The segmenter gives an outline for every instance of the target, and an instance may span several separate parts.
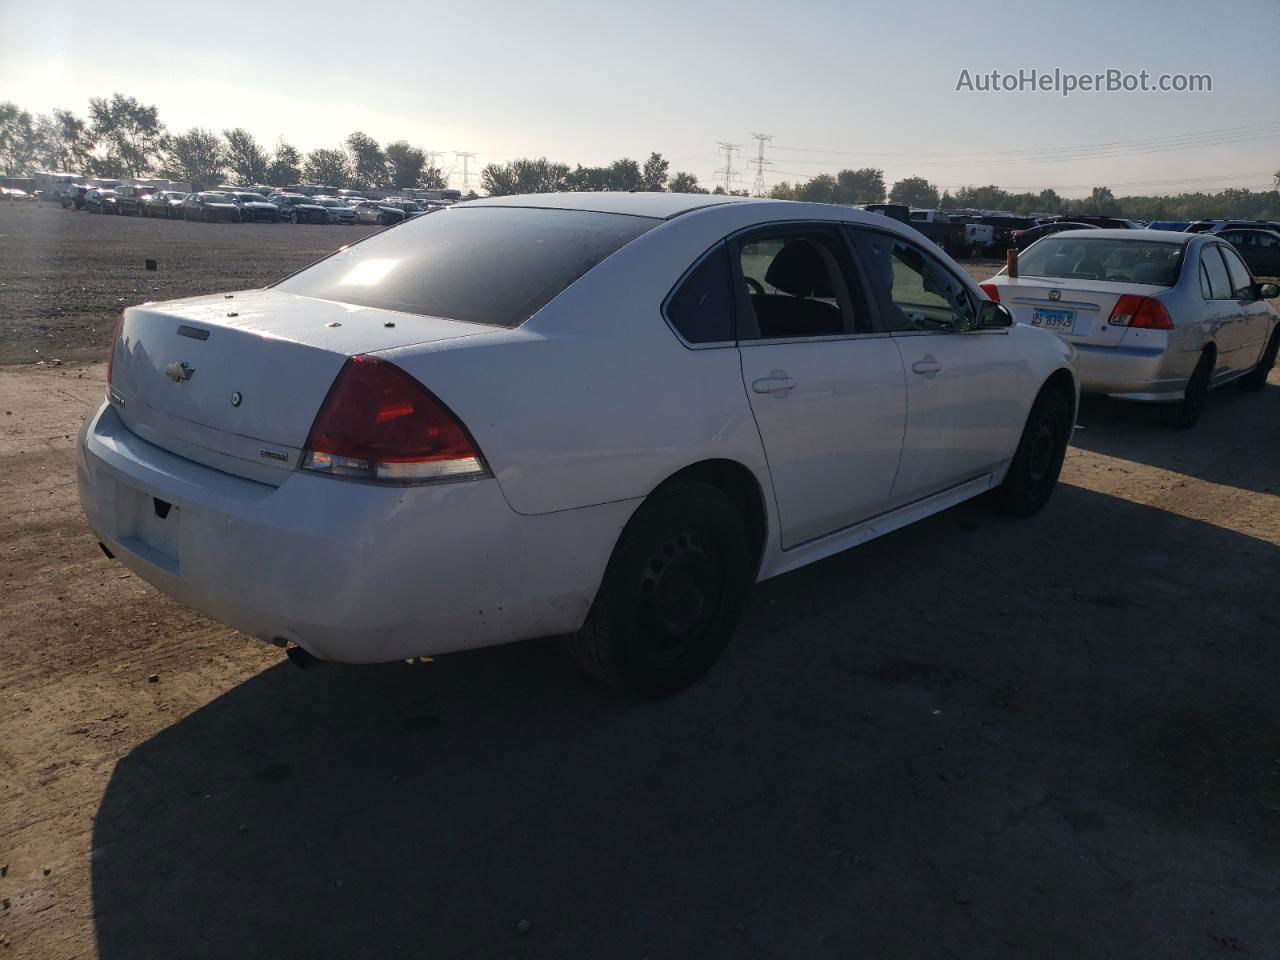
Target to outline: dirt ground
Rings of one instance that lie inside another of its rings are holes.
[[[72,437],[103,390],[103,364],[0,366],[0,945],[0,958],[444,957],[1274,958],[1280,955],[1280,619],[1280,370],[1263,393],[1216,392],[1195,431],[1173,432],[1123,404],[1087,403],[1057,492],[1042,516],[1013,522],[968,505],[759,587],[729,651],[704,682],[666,703],[634,703],[581,678],[552,640],[444,657],[428,664],[296,669],[277,651],[180,608],[103,556],[81,520],[72,476]],[[5,327],[29,318],[95,355],[109,304],[84,301],[74,323],[45,313],[1,287]],[[166,249],[215,226],[132,222],[47,211],[100,229],[98,270],[122,271],[151,248],[131,239],[111,244],[109,230],[174,230]],[[244,272],[286,273],[270,232],[327,228],[226,227]],[[219,267],[188,252],[193,289],[216,289]],[[0,208],[0,258],[14,245]],[[12,261],[0,259],[0,280],[14,284]]]
[[[41,360],[95,360],[104,357],[115,317],[126,306],[148,301],[260,286],[279,279],[376,229],[367,226],[204,223],[98,215],[68,211],[49,203],[0,203],[0,364],[29,363]],[[147,259],[157,260],[157,271],[146,271]]]

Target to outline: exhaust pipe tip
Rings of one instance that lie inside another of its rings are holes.
[[[290,662],[301,669],[308,669],[322,665],[326,662],[314,656],[301,647],[296,645],[287,647],[285,653]]]

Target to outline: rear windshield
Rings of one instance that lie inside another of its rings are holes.
[[[1018,258],[1018,271],[1020,275],[1040,277],[1058,277],[1173,286],[1177,281],[1185,249],[1183,244],[1120,239],[1088,237],[1085,232],[1073,230],[1049,236],[1038,241]]]
[[[302,296],[503,327],[516,327],[602,260],[662,221],[646,217],[549,209],[463,206],[445,210],[429,217],[414,218],[349,247],[279,283],[277,289]]]

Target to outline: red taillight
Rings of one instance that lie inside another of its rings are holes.
[[[473,439],[454,413],[412,376],[388,361],[362,355],[349,358],[335,380],[311,428],[303,454],[302,468],[343,477],[403,483],[469,479],[488,475],[488,470]]]
[[[123,312],[116,319],[114,323],[108,358],[107,381],[108,388],[112,385],[114,356],[121,334],[123,319]]]
[[[979,285],[985,294],[994,302],[1000,302],[999,288],[998,285],[991,283],[984,283]]]
[[[1155,299],[1138,295],[1127,294],[1120,296],[1108,320],[1108,324],[1140,328],[1166,330],[1173,329],[1173,321],[1168,311],[1162,303]]]

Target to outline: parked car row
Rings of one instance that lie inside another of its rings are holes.
[[[360,224],[390,226],[449,205],[439,201],[420,201],[408,198],[367,199],[361,196],[318,196],[281,192],[265,194],[251,190],[221,189],[187,193],[134,185],[123,185],[111,188],[94,188],[72,185],[62,200],[65,208],[93,213],[213,222],[281,222],[320,224]]]

